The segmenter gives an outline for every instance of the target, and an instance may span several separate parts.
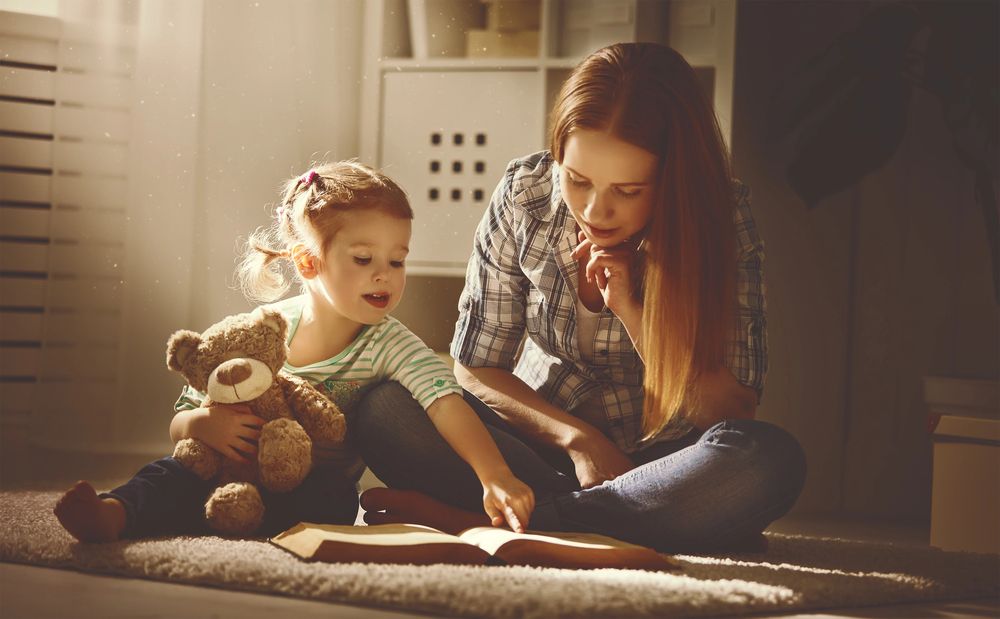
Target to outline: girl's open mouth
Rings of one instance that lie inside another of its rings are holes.
[[[387,307],[390,296],[388,293],[373,293],[363,295],[363,298],[370,304],[381,309]]]

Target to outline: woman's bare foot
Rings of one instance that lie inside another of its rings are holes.
[[[79,481],[60,498],[53,511],[61,524],[73,537],[82,542],[107,542],[116,541],[124,528],[126,516],[124,507],[117,499],[98,497],[93,487],[87,481]]]
[[[490,518],[484,513],[474,513],[446,504],[420,492],[385,488],[372,488],[361,494],[360,501],[361,507],[366,510],[364,518],[367,524],[408,523],[419,524],[432,527],[448,533],[456,534],[468,528],[480,526],[490,526]]]

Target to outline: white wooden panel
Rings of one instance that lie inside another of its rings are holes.
[[[36,376],[40,366],[41,350],[36,348],[4,348],[0,354],[0,376]]]
[[[86,345],[61,347],[49,346],[41,349],[39,367],[44,369],[42,376],[48,377],[55,376],[81,376],[112,375],[117,372],[118,352],[116,348],[111,348]],[[78,393],[73,397],[79,397]]]
[[[0,412],[5,413],[25,413],[31,410],[35,404],[34,397],[36,386],[34,383],[16,383],[0,382]]]
[[[46,203],[50,201],[52,186],[50,182],[50,177],[30,174],[0,172],[0,200],[7,201],[18,201],[41,202]]]
[[[87,311],[79,311],[67,312],[53,311],[46,316],[45,342],[69,342],[73,343],[98,341],[113,344],[119,337],[121,318],[119,314],[111,312]]]
[[[56,85],[55,75],[53,72],[36,70],[4,67],[4,79],[0,80],[0,95],[8,96],[50,100],[55,99]]]
[[[112,144],[65,142],[58,142],[54,149],[54,158],[53,167],[59,171],[66,171],[77,172],[85,174],[121,176],[127,173],[127,159],[128,151],[127,146]]]
[[[48,246],[31,244],[0,242],[0,269],[15,271],[46,271],[48,266]]]
[[[43,237],[48,237],[49,229],[50,211],[46,209],[0,208],[0,233],[7,235]]]
[[[49,272],[54,273],[78,273],[90,275],[120,275],[123,271],[123,265],[124,251],[122,246],[113,246],[69,245],[53,244],[51,248]]]
[[[74,307],[82,310],[91,309],[116,310],[121,307],[121,302],[123,293],[119,278],[96,278],[80,275],[70,279],[58,277],[53,277],[48,284],[48,305],[53,308]]]
[[[81,138],[90,141],[107,141],[124,142],[128,140],[130,132],[131,118],[128,112],[120,110],[113,110],[98,108],[84,108],[60,105],[55,108],[54,117],[55,132],[60,136],[67,137]]]
[[[456,275],[464,274],[471,251],[474,231],[508,162],[512,159],[538,149],[543,120],[538,102],[543,95],[541,80],[537,71],[480,71],[394,73],[385,75],[385,104],[380,167],[407,191],[415,214],[411,252],[407,261],[415,273],[425,267],[443,269]],[[476,139],[479,134],[485,136],[485,144],[479,146]],[[440,167],[438,172],[431,172],[431,165],[435,160]],[[440,144],[432,143],[433,134],[440,135]],[[454,135],[461,135],[462,144],[455,144]],[[461,172],[452,171],[456,162],[461,165]],[[430,197],[435,188],[439,194],[436,200]],[[458,191],[458,199],[452,199],[452,191]],[[476,172],[477,163],[484,167]]]
[[[0,34],[16,36],[31,37],[54,40],[60,35],[60,23],[58,19],[53,17],[10,11],[0,11]]]
[[[75,376],[61,380],[43,377],[37,386],[36,397],[39,408],[57,414],[53,419],[65,418],[66,410],[79,411],[83,407],[95,405],[104,406],[110,396],[114,394],[115,383],[105,378],[100,378],[90,371],[86,377]]]
[[[0,312],[0,340],[29,341],[42,341],[44,316],[39,313]],[[9,349],[0,349],[5,352]]]
[[[0,11],[0,57],[17,62],[59,66],[59,71],[5,67],[0,77],[0,95],[56,101],[56,106],[0,101],[0,130],[54,136],[52,141],[0,138],[0,165],[55,169],[54,176],[0,173],[0,201],[50,203],[54,209],[1,208],[0,219],[3,234],[54,238],[52,245],[0,242],[0,269],[48,273],[47,279],[0,278],[0,304],[27,307],[47,307],[45,314],[0,314],[0,340],[44,340],[43,349],[8,347],[0,350],[0,374],[43,377],[40,383],[0,383],[0,409],[7,420],[12,413],[57,422],[70,433],[74,431],[67,419],[96,408],[116,385],[120,349],[114,344],[120,333],[127,177],[133,85],[131,79],[135,67],[134,30],[96,31],[90,26]],[[70,379],[52,382],[45,378]]]
[[[6,34],[0,34],[0,47],[6,60],[29,63],[56,66],[59,46],[55,40],[47,40],[36,38],[29,38],[21,36],[13,36]]]
[[[0,278],[0,304],[19,307],[39,307],[43,305],[45,300],[46,280],[11,278]]]
[[[56,204],[65,204],[86,207],[90,206],[124,208],[126,200],[127,180],[118,178],[104,178],[55,176],[52,180],[52,201]]]
[[[64,73],[60,72],[55,88],[56,98],[61,103],[67,103],[98,107],[108,107],[126,109],[131,102],[132,82],[128,79],[104,75]]]
[[[30,103],[0,101],[0,130],[47,134],[51,134],[53,130],[53,106]]]
[[[57,208],[52,213],[51,233],[52,239],[76,239],[89,242],[119,242],[124,238],[126,221],[124,209],[76,208]]]
[[[0,166],[16,166],[51,169],[52,164],[52,142],[47,140],[0,137]]]
[[[66,69],[86,73],[98,72],[119,75],[131,75],[134,70],[136,54],[134,48],[111,44],[75,41],[65,41],[59,51],[59,58],[58,63],[61,70]]]

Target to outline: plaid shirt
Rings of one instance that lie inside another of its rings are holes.
[[[606,307],[602,310],[593,344],[593,362],[584,362],[579,351],[576,319],[578,265],[571,255],[578,242],[575,222],[562,199],[558,183],[558,168],[548,151],[511,161],[477,230],[459,306],[459,315],[450,353],[458,362],[469,367],[495,367],[509,370],[551,402],[571,412],[590,398],[602,403],[610,438],[627,453],[686,434],[693,426],[678,415],[656,437],[641,442],[644,367],[621,321]],[[748,187],[736,181],[736,220],[738,245],[738,329],[726,348],[725,363],[739,381],[761,394],[767,367],[766,317],[762,265],[764,257],[763,244],[756,231],[750,211]]]

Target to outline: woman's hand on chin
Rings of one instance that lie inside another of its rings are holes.
[[[631,320],[637,315],[641,317],[641,304],[633,294],[634,287],[632,279],[636,250],[630,243],[624,243],[612,248],[606,248],[596,245],[587,238],[584,232],[580,231],[578,235],[579,243],[571,255],[578,260],[587,256],[585,271],[587,281],[595,283],[600,291],[606,306],[624,322]]]

